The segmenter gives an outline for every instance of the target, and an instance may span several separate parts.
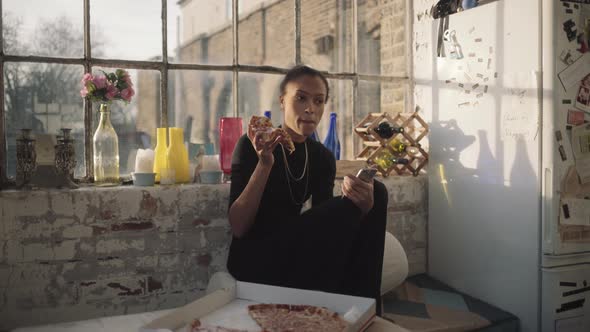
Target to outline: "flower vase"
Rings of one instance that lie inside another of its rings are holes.
[[[231,173],[231,162],[234,149],[237,142],[242,135],[243,126],[242,123],[242,118],[238,117],[222,117],[219,121],[220,161],[220,165],[223,172],[228,177]]]
[[[98,126],[93,137],[94,176],[95,184],[101,186],[111,186],[119,184],[119,161],[118,138],[114,128],[111,123],[109,105],[105,103],[100,105],[100,118]]]
[[[169,166],[168,167],[174,170],[176,183],[188,183],[190,180],[188,152],[184,144],[183,137],[184,139],[183,128],[169,128],[170,138],[170,143],[167,152]]]
[[[155,181],[160,183],[162,169],[166,169],[168,167],[167,162],[167,150],[168,146],[167,133],[167,128],[157,128],[157,141],[154,153],[155,158],[154,161],[153,171],[156,175]]]

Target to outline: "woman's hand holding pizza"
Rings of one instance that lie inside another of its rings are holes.
[[[259,161],[262,165],[270,167],[274,164],[274,159],[273,152],[275,148],[279,143],[282,137],[283,136],[278,135],[274,140],[268,140],[269,134],[263,130],[258,130],[254,126],[250,125],[248,129],[248,133],[247,135],[251,142],[259,158]]]

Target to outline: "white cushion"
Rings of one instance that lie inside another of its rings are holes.
[[[382,274],[381,293],[382,295],[392,290],[401,284],[406,279],[409,270],[407,257],[405,251],[398,240],[390,233],[386,232]]]

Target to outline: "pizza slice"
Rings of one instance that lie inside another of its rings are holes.
[[[261,327],[263,331],[273,332],[288,331],[308,332],[319,331],[345,331],[348,325],[338,314],[325,308],[307,305],[269,304],[259,304],[255,305],[249,305],[248,310],[250,315]]]
[[[281,137],[280,144],[289,151],[290,154],[295,151],[295,147],[291,137],[287,132],[287,131],[281,128],[273,128],[271,121],[269,118],[262,116],[252,116],[252,117],[249,123],[249,128],[255,132],[261,132],[263,136],[262,137],[265,142],[272,141],[280,135]]]

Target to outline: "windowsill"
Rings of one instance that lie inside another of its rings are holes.
[[[178,184],[164,185],[156,184],[153,186],[136,186],[132,184],[123,184],[115,186],[97,186],[93,184],[78,184],[80,188],[60,188],[38,187],[22,189],[11,187],[0,190],[0,194],[5,193],[31,192],[42,191],[64,191],[62,192],[77,191],[89,192],[94,191],[115,191],[138,190],[169,190],[181,188],[197,187],[201,186],[204,187],[229,186],[229,183],[210,184],[192,183],[188,183],[184,184]]]

